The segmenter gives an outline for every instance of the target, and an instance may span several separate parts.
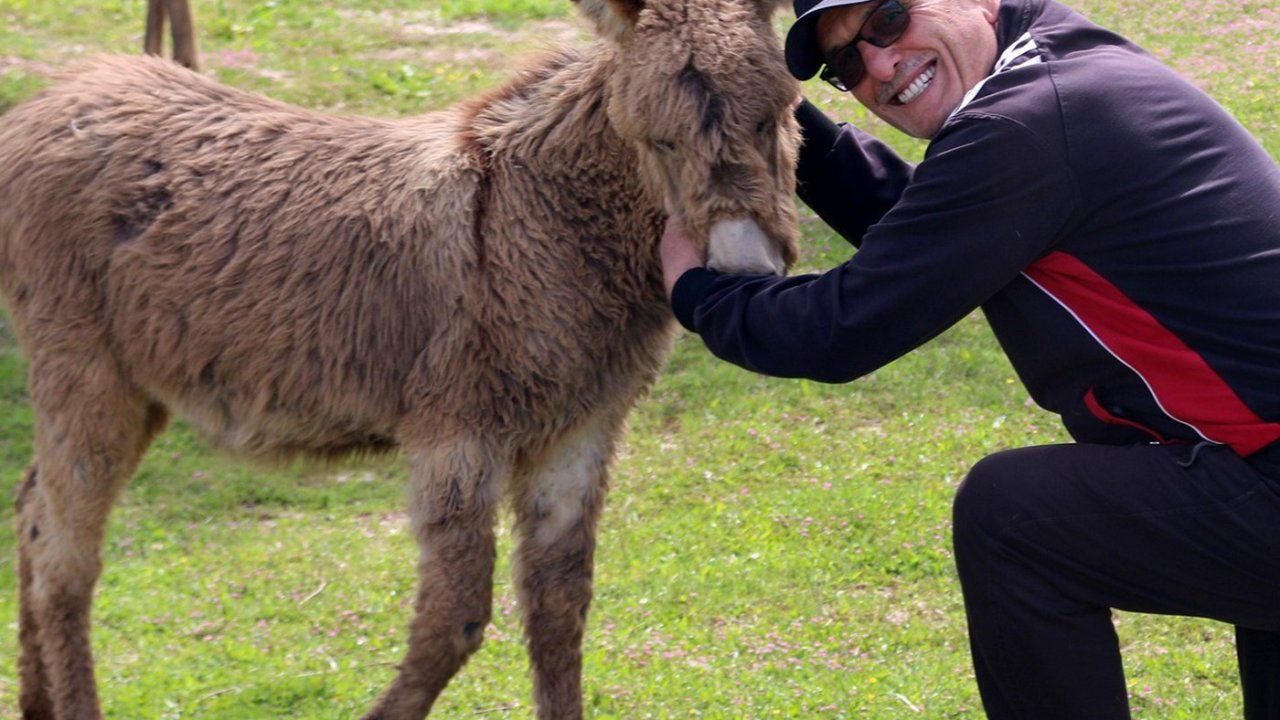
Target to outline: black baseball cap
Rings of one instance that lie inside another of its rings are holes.
[[[791,74],[800,80],[807,80],[815,75],[826,62],[816,36],[817,17],[824,11],[841,6],[861,4],[872,0],[794,0],[794,10],[797,18],[788,31],[785,42],[785,54],[788,67]]]

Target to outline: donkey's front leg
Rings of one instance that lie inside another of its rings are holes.
[[[481,443],[460,441],[432,447],[415,454],[410,493],[411,522],[420,547],[419,588],[409,635],[409,646],[397,677],[365,720],[421,720],[447,684],[481,643],[484,629],[490,620],[495,548],[494,526],[496,501],[504,467]]]
[[[533,669],[537,716],[542,720],[575,720],[582,717],[581,648],[592,591],[592,576],[596,526],[605,495],[607,467],[612,448],[611,435],[595,426],[572,434],[544,455],[521,486],[517,504],[518,555],[516,559],[519,595],[524,614],[526,639]]]

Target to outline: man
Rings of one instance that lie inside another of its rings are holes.
[[[1140,49],[1051,0],[795,0],[798,19],[787,35],[786,62],[799,79],[821,74],[899,130],[931,141],[921,163],[913,168],[861,130],[832,123],[807,102],[797,110],[805,137],[798,172],[801,199],[859,249],[849,261],[822,274],[782,278],[719,275],[707,269],[676,223],[670,223],[661,248],[675,315],[720,357],[763,374],[837,382],[855,379],[901,356],[980,307],[1034,401],[1059,415],[1077,443],[1000,452],[977,463],[959,489],[954,508],[954,543],[978,685],[989,718],[1098,720],[1129,717],[1125,681],[1110,609],[1216,618],[1235,625],[1247,719],[1280,717],[1280,167],[1222,108]]]

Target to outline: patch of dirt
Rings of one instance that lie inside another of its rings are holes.
[[[437,15],[405,14],[382,12],[373,17],[393,28],[391,34],[403,45],[371,55],[377,59],[407,61],[425,65],[444,64],[492,63],[506,57],[543,52],[561,46],[589,42],[589,36],[581,23],[562,19],[527,21],[515,30],[506,30],[490,23],[478,20],[443,22]],[[468,44],[467,37],[475,37],[478,41]]]
[[[5,55],[0,55],[0,73],[6,73],[17,71],[34,75],[47,76],[56,71],[57,66],[50,63],[13,56]]]
[[[436,22],[425,21],[423,22],[411,22],[401,25],[401,30],[407,34],[415,34],[428,36],[470,34],[489,35],[506,35],[510,34],[488,23],[480,21],[462,21],[443,24]]]
[[[370,54],[373,59],[413,63],[417,65],[433,65],[449,63],[461,64],[476,63],[490,63],[505,55],[494,49],[446,47],[435,48],[409,47],[405,46]]]

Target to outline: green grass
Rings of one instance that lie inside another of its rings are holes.
[[[1065,439],[1054,418],[1032,407],[980,318],[974,316],[912,355],[856,383],[840,386],[762,378],[714,361],[693,337],[682,336],[658,384],[635,412],[615,469],[597,556],[597,588],[585,651],[586,699],[590,718],[978,718],[981,714],[969,664],[960,595],[951,562],[949,506],[955,486],[973,461],[998,449]],[[389,680],[403,651],[417,553],[404,525],[401,466],[394,458],[365,466],[263,472],[209,453],[181,422],[157,442],[113,515],[96,605],[94,639],[104,710],[118,718],[343,718],[358,715]],[[568,0],[350,0],[346,2],[195,0],[204,71],[227,82],[328,111],[394,116],[434,109],[498,83],[520,58],[556,42],[586,37]],[[1087,0],[1078,7],[1149,47],[1224,103],[1276,154],[1280,16],[1269,2],[1220,0],[1189,7],[1167,0]],[[1136,716],[1199,719],[1240,716],[1230,630],[1205,621],[1119,614]],[[52,69],[99,50],[135,52],[141,40],[143,0],[0,0],[0,109],[38,91]],[[494,620],[484,646],[437,703],[438,717],[531,717],[530,685],[506,558],[511,541],[502,535]],[[0,496],[8,498],[31,454],[31,416],[25,402],[24,369],[10,333],[0,319]],[[14,537],[0,531],[0,716],[16,716],[16,593]],[[804,267],[819,268],[839,262],[849,250],[809,216],[804,217]],[[895,135],[816,82],[806,88],[822,104],[882,135],[909,156],[919,156],[922,144]],[[12,527],[12,509],[0,504],[0,525]]]

